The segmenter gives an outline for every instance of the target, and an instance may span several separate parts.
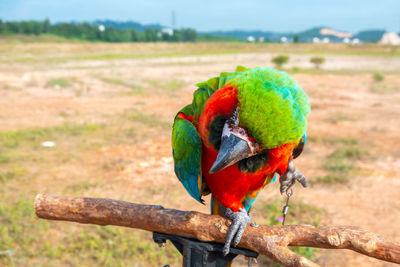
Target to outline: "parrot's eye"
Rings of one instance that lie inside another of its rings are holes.
[[[297,158],[302,152],[304,148],[305,144],[305,136],[303,136],[300,140],[296,148],[292,151],[292,155],[293,159]]]
[[[215,118],[210,124],[209,129],[210,134],[209,137],[209,142],[213,145],[216,150],[219,150],[221,143],[221,138],[225,123],[226,123],[227,119],[225,116],[218,115]]]

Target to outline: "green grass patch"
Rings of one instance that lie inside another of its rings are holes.
[[[327,138],[319,136],[307,136],[307,141],[314,143],[324,144],[331,145],[357,145],[358,143],[357,139],[353,138]]]
[[[342,175],[339,173],[332,173],[334,174],[330,174],[323,176],[319,176],[314,178],[313,181],[314,182],[326,184],[338,184],[347,183],[349,180],[349,176],[347,175]]]
[[[72,81],[66,78],[59,78],[55,79],[52,79],[48,81],[47,80],[46,87],[64,88],[72,86]]]
[[[292,75],[295,74],[304,74],[323,75],[327,75],[325,74],[334,75],[344,75],[348,76],[351,75],[368,74],[372,74],[372,75],[378,71],[375,69],[326,69],[306,68],[302,68],[294,66],[295,67],[289,68],[283,68],[284,71]],[[398,70],[382,70],[384,71],[378,70],[381,72],[379,73],[388,74],[396,74],[400,73],[400,71]]]
[[[358,143],[357,139],[348,137],[349,138],[339,138],[333,139],[330,141],[334,144],[340,144],[350,146],[348,145],[353,146],[354,146],[358,144]]]
[[[151,80],[146,80],[147,83],[154,88],[162,91],[165,92],[171,96],[177,96],[177,94],[175,94],[187,84],[183,82],[183,81],[175,79],[167,81]]]
[[[262,53],[291,54],[306,54],[318,56],[333,55],[352,55],[386,57],[400,57],[400,50],[375,44],[366,44],[355,46],[340,44],[287,44],[265,43],[250,44],[248,43],[214,43],[210,42],[188,43],[135,43],[115,44],[95,42],[69,42],[60,46],[64,49],[59,49],[58,46],[53,46],[54,42],[50,41],[47,45],[42,43],[32,43],[28,46],[23,41],[14,44],[9,42],[2,42],[0,39],[0,61],[4,63],[34,63],[38,62],[49,63],[61,63],[73,60],[100,60],[131,59],[169,57],[193,56],[230,54],[245,53]],[[12,45],[12,49],[8,48]]]
[[[345,146],[337,148],[335,151],[328,156],[324,166],[326,170],[335,172],[344,173],[349,171],[353,169],[354,165],[354,161],[363,157],[367,153],[356,146],[352,145],[350,146]]]
[[[49,139],[54,138],[60,135],[75,136],[79,136],[90,133],[96,131],[102,127],[98,124],[78,124],[66,123],[59,126],[52,127],[46,128],[39,128],[22,130],[12,131],[0,131],[0,142],[1,146],[8,148],[14,148],[18,147],[22,143],[36,143],[38,146],[40,141],[46,141],[43,139]]]
[[[330,155],[328,155],[325,159],[323,164],[323,168],[329,173],[325,175],[313,178],[312,181],[318,183],[330,184],[345,183],[350,180],[350,171],[352,171],[355,166],[357,160],[361,160],[369,157],[368,152],[360,148],[357,144],[357,140],[350,138],[343,139],[334,139],[329,142],[337,147]]]
[[[371,84],[370,88],[370,92],[378,94],[387,94],[400,92],[400,85],[390,83],[382,81],[380,82],[375,82]]]
[[[373,75],[373,80],[376,82],[380,82],[384,80],[384,75],[379,72],[375,72]]]
[[[292,225],[300,223],[303,224],[311,224],[316,226],[320,225],[325,211],[310,205],[292,199],[292,200],[289,204],[290,208],[286,220],[286,225]],[[286,204],[282,201],[265,202],[257,203],[255,209],[258,214],[263,213],[266,220],[262,224],[275,225],[279,225],[282,223],[277,219],[282,216],[282,208]],[[292,247],[291,250],[298,254],[308,258],[315,261],[315,255],[319,250],[315,248],[301,247]],[[282,265],[273,262],[268,258],[266,256],[260,255],[259,260],[261,266],[272,266],[281,267]]]
[[[10,266],[13,262],[17,266],[25,266],[40,255],[42,263],[46,262],[51,266],[59,265],[66,266],[129,266],[134,262],[144,266],[162,266],[166,264],[179,264],[181,257],[176,249],[170,243],[164,248],[160,248],[153,241],[150,233],[119,227],[82,226],[66,225],[60,228],[57,222],[51,222],[36,219],[34,212],[32,200],[20,200],[14,203],[0,203],[0,251],[9,251],[13,254],[7,257],[0,257],[0,266]],[[47,233],[51,228],[52,234]],[[51,235],[56,235],[55,239]]]
[[[347,159],[352,160],[356,159],[360,159],[365,155],[367,155],[367,152],[361,149],[357,146],[351,145],[352,146],[347,146],[336,149],[329,157],[331,159],[335,159],[340,160]]]
[[[328,119],[327,117],[326,121],[333,124],[336,124],[341,121],[350,121],[355,120],[352,117],[346,114],[341,113],[337,113],[333,115],[331,115]]]
[[[102,77],[101,80],[102,81],[109,84],[116,85],[128,88],[131,90],[127,93],[130,94],[141,94],[143,93],[143,89],[139,86],[133,83],[125,81],[121,79],[117,78],[106,77]]]
[[[153,114],[145,114],[139,111],[135,110],[130,110],[124,114],[125,117],[130,120],[134,122],[139,122],[149,127],[155,127],[170,128],[172,127],[172,123],[160,119],[157,115]]]
[[[331,159],[327,161],[326,161],[323,166],[325,170],[335,172],[346,173],[351,170],[353,169],[353,163],[345,161],[346,160],[340,159]]]
[[[37,257],[40,244],[45,241],[42,240],[49,222],[43,221],[38,222],[34,214],[33,201],[30,199],[21,198],[17,201],[13,202],[8,200],[0,202],[0,251],[10,251],[11,255],[7,257],[0,257],[0,266],[11,266],[15,264],[17,266],[24,265],[20,261],[24,259]]]
[[[128,229],[124,229],[120,227],[112,227],[108,226],[104,227],[96,226],[66,237],[59,245],[52,244],[50,249],[47,254],[48,258],[60,255],[65,259],[65,255],[80,255],[75,256],[71,259],[66,261],[73,265],[81,262],[82,260],[87,263],[92,262],[97,265],[106,266],[128,266],[133,262],[138,262],[148,266],[162,266],[168,263],[171,264],[181,262],[181,257],[178,252],[170,243],[164,248],[160,248],[153,241],[150,233],[145,233]]]
[[[23,166],[18,164],[14,164],[14,165],[10,167],[6,170],[2,171],[0,171],[0,182],[6,182],[13,179],[17,177],[20,177],[26,174],[27,173],[27,169]]]
[[[300,223],[305,224],[311,224],[316,226],[320,225],[320,224],[324,211],[317,208],[313,206],[297,201],[290,201],[290,208],[286,223],[289,224],[296,224]],[[273,225],[277,225],[282,223],[277,219],[282,216],[282,209],[285,204],[283,201],[274,201],[272,202],[266,202],[256,203],[255,209],[259,215],[261,213],[266,215],[266,221],[262,224]]]
[[[72,193],[80,195],[84,193],[86,191],[91,188],[94,188],[99,186],[99,184],[98,182],[94,182],[84,181],[85,182],[73,184],[66,187],[66,191],[70,193],[72,192]]]
[[[11,159],[9,156],[1,155],[0,153],[0,164],[3,163],[8,163],[12,160]]]
[[[60,222],[52,222],[44,220],[38,220],[34,214],[33,199],[28,199],[22,196],[16,196],[20,199],[16,201],[6,199],[0,200],[0,251],[10,251],[7,255],[0,255],[0,266],[29,266],[40,257],[40,265],[53,266],[131,266],[133,262],[142,266],[162,266],[166,264],[179,265],[182,259],[177,250],[170,243],[164,248],[160,248],[152,241],[151,233],[142,231],[112,226],[103,227],[71,224]]]
[[[15,173],[10,171],[6,171],[8,172],[0,173],[0,182],[4,182],[8,180],[10,180],[15,177]]]

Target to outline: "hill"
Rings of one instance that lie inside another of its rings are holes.
[[[286,32],[274,32],[270,31],[250,30],[219,31],[203,32],[202,34],[214,35],[215,36],[231,37],[241,39],[246,39],[250,36],[256,38],[263,37],[267,40],[274,42],[279,42],[284,36],[288,42],[292,42],[295,39],[300,42],[313,42],[313,39],[316,38],[323,40],[324,38],[328,38],[330,42],[343,42],[346,38],[350,39],[355,38],[362,42],[379,42],[385,32],[384,30],[365,30],[355,34],[345,31],[336,30],[325,26],[320,26],[319,27],[315,27],[303,31],[290,33]]]
[[[159,24],[142,24],[137,22],[131,21],[124,21],[104,20],[95,20],[94,23],[96,24],[103,25],[106,27],[111,27],[117,29],[134,29],[139,32],[144,32],[146,28],[150,28],[157,29],[168,28],[165,26],[163,26]]]

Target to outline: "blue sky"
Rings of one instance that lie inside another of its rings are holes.
[[[353,32],[365,29],[383,29],[400,32],[400,0],[277,0],[273,1],[267,0],[204,0],[200,1],[180,0],[144,0],[140,1],[132,0],[0,0],[0,20],[15,20],[42,19],[49,18],[52,22],[69,21],[91,21],[97,19],[131,20],[143,23],[159,23],[167,26],[171,26],[171,12],[175,10],[177,27],[191,27],[201,31],[243,29],[247,30],[296,31],[304,30],[316,26],[329,26],[339,30],[347,30]]]

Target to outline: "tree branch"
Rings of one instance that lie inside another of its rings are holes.
[[[208,215],[193,211],[183,211],[171,209],[165,209],[160,206],[148,205],[143,205],[109,199],[54,196],[39,194],[35,200],[35,208],[37,216],[44,219],[71,221],[88,224],[107,225],[112,225],[143,229],[148,231],[172,234],[194,238],[204,241],[211,241],[224,243],[230,221],[223,217],[216,215]],[[319,266],[315,263],[291,251],[287,246],[300,246],[335,249],[349,249],[365,255],[389,262],[400,263],[400,245],[389,242],[385,242],[380,236],[357,227],[349,226],[316,227],[308,225],[293,225],[289,226],[273,226],[247,227],[238,247],[246,248],[267,256],[275,261],[287,266]]]

